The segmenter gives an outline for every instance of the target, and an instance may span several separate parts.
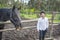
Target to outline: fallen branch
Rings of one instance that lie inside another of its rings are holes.
[[[21,23],[28,22],[33,22],[38,20],[39,19],[36,19],[32,20],[25,20],[21,21]],[[9,21],[5,21],[7,22],[0,22],[0,24],[10,24],[12,22]],[[51,20],[50,18],[49,20]]]
[[[0,32],[2,32],[6,31],[17,30],[14,28],[9,28],[7,29],[1,29]],[[32,26],[28,27],[24,27],[20,30],[28,29],[36,27],[37,26]]]

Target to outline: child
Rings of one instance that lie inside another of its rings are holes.
[[[38,20],[37,26],[37,30],[39,33],[39,40],[44,40],[45,35],[47,31],[49,24],[48,19],[49,18],[45,17],[45,12],[41,11],[43,12],[40,12],[40,18]]]

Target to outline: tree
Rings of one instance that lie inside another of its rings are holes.
[[[16,6],[20,5],[20,1],[18,0],[14,1],[16,0],[0,0],[0,8],[7,7],[11,7],[12,5],[16,5]]]
[[[34,0],[30,0],[28,4],[29,8],[34,8]]]
[[[30,0],[28,4],[29,8],[33,8],[42,10],[49,11],[60,11],[60,0]]]
[[[47,2],[49,5],[49,10],[52,11],[60,11],[60,4],[59,6],[60,2],[60,1],[56,0],[48,0]]]

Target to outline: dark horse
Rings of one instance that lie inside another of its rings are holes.
[[[16,8],[14,5],[13,8],[7,9],[9,8],[1,8],[0,11],[0,21],[4,22],[9,20],[14,24],[16,29],[23,26],[21,26],[21,21],[19,15],[19,10],[18,12],[19,8]],[[0,24],[0,29],[3,29],[4,28],[4,24]],[[0,40],[1,40],[2,36],[2,32],[0,32]]]

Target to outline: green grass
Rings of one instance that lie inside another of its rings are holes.
[[[35,14],[21,14],[21,17],[28,19],[35,19],[39,17]],[[60,14],[57,14],[54,18],[58,20],[54,20],[54,23],[56,23],[60,22],[59,18]],[[50,19],[51,19],[52,15],[53,14],[46,14],[46,17]]]
[[[54,20],[54,23],[60,23],[60,20]]]
[[[23,17],[27,19],[33,19],[37,18],[37,15],[35,14],[29,14],[31,15],[27,14],[21,14],[21,17]]]
[[[52,21],[55,23],[59,23],[60,22],[59,17],[60,19],[60,14],[56,14],[54,18],[57,19]],[[50,19],[52,18],[52,14],[46,14],[46,17]]]

